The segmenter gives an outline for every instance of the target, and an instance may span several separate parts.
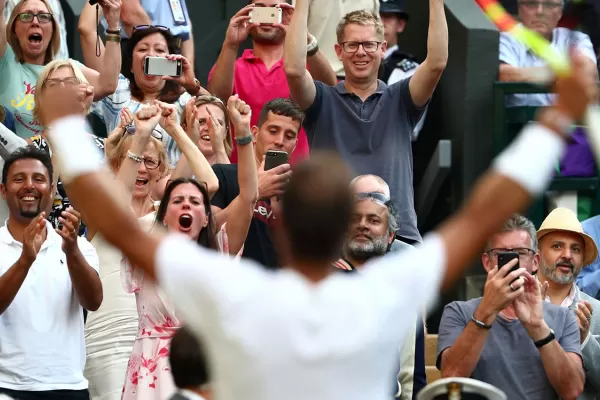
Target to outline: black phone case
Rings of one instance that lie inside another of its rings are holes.
[[[273,153],[267,152],[265,160],[265,171],[272,169],[284,164],[288,163],[288,157],[286,153]]]
[[[514,252],[501,252],[503,253],[498,253],[498,269],[502,268],[505,265],[511,261],[516,258],[517,260],[520,258],[519,257],[518,253]],[[517,263],[517,264],[511,268],[511,270],[507,273],[510,273],[520,268],[519,263],[518,261]]]

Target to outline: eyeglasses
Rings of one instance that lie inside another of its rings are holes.
[[[157,168],[161,165],[161,162],[160,161],[150,157],[142,157],[144,165],[145,165],[146,169],[151,170],[153,170]]]
[[[520,261],[525,261],[537,253],[533,250],[528,248],[495,248],[488,251],[488,255],[493,258],[498,258],[498,253],[507,252],[514,252],[518,253]]]
[[[65,86],[75,86],[81,83],[78,78],[73,77],[61,79],[53,78],[47,78],[43,84],[43,87],[50,88],[56,87],[60,85],[61,83]]]
[[[134,27],[133,26],[132,35],[137,31],[139,31],[153,28],[158,30],[161,31],[165,31],[170,33],[170,28],[160,25],[138,25]]]
[[[390,203],[390,198],[385,195],[381,193],[375,192],[359,192],[354,195],[354,198],[359,201],[366,200],[372,200],[386,206]]]
[[[53,18],[51,13],[32,13],[26,12],[24,13],[19,13],[18,16],[19,21],[26,23],[28,23],[33,21],[36,16],[37,18],[39,23],[42,24],[52,22]]]
[[[359,42],[349,41],[341,43],[342,48],[345,52],[350,53],[356,53],[361,45],[366,53],[372,53],[378,50],[382,42],[374,41],[369,41]]]
[[[532,9],[537,9],[541,5],[543,9],[550,10],[555,10],[563,7],[563,2],[547,1],[525,0],[521,0],[523,1],[519,1],[519,4],[527,8]]]

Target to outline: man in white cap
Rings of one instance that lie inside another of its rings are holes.
[[[600,318],[594,314],[594,309],[600,313],[600,301],[595,299],[580,291],[574,282],[583,267],[593,262],[598,256],[597,246],[592,237],[586,234],[576,216],[572,211],[566,208],[556,208],[547,216],[537,233],[540,259],[539,263],[538,278],[541,283],[548,283],[547,295],[545,300],[563,307],[567,307],[575,312],[579,326],[581,342],[581,352],[586,372],[586,380],[584,392],[578,399],[595,399],[600,393],[600,332]]]

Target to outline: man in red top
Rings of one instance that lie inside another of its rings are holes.
[[[250,4],[234,15],[230,21],[223,46],[217,61],[209,75],[208,91],[225,101],[233,94],[238,94],[252,109],[251,126],[256,125],[261,110],[267,102],[276,98],[289,98],[290,94],[283,63],[284,42],[286,34],[286,29],[293,13],[294,8],[283,0],[252,0]],[[315,39],[309,34],[307,38],[308,43],[307,54],[307,66],[314,79],[333,86],[338,82],[335,73],[326,59],[319,50]],[[280,26],[250,24],[250,14],[253,7],[281,7],[283,16]],[[291,163],[306,158],[310,152],[305,132],[301,130],[296,148],[290,159]],[[248,36],[252,37],[253,49],[244,51],[241,57],[237,58],[239,46]],[[237,153],[235,145],[231,158],[232,163],[237,162]]]

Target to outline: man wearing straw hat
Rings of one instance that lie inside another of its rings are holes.
[[[600,314],[600,302],[581,291],[574,282],[583,267],[592,263],[598,257],[598,248],[592,237],[584,233],[582,226],[574,213],[566,208],[556,208],[545,219],[537,233],[539,244],[540,263],[538,273],[538,278],[542,284],[548,282],[548,289],[546,295],[546,300],[556,305],[567,307],[575,312],[579,326],[581,342],[581,352],[586,372],[586,380],[584,392],[578,399],[595,399],[600,393],[600,320],[594,311]]]

